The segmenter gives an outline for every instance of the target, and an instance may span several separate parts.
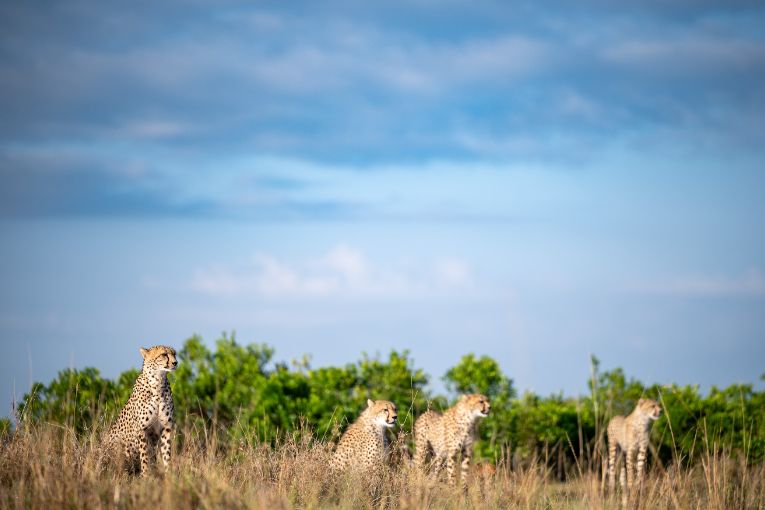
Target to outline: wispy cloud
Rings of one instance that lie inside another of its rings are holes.
[[[362,166],[318,163],[310,160],[276,157],[219,157],[184,155],[179,157],[157,149],[135,154],[130,145],[105,143],[96,146],[74,145],[15,148],[0,152],[0,215],[7,217],[43,216],[183,216],[244,219],[258,221],[328,220],[453,221],[513,220],[520,210],[541,207],[530,192],[541,184],[548,190],[546,196],[564,202],[577,192],[568,181],[547,167],[518,166],[478,162],[435,161],[409,164],[381,164]]]
[[[635,286],[636,290],[642,292],[690,297],[760,297],[765,296],[765,275],[758,268],[752,268],[742,275],[738,276],[702,276],[682,277],[659,283]]]
[[[168,192],[167,178],[145,159],[138,157],[117,158],[100,152],[63,147],[49,147],[42,149],[26,148],[0,152],[0,217],[106,217],[123,216],[130,217],[207,216],[215,214],[215,204],[209,198],[185,197]]]
[[[154,119],[156,120],[136,120],[129,123],[120,130],[131,138],[160,139],[171,138],[191,134],[200,129],[192,124],[169,120]]]
[[[138,151],[162,144],[219,155],[254,152],[326,161],[385,162],[440,157],[501,158],[518,162],[545,158],[574,161],[644,127],[684,125],[690,111],[694,125],[731,135],[729,141],[747,136],[749,123],[736,122],[735,113],[748,110],[755,121],[762,116],[763,44],[753,28],[764,15],[750,4],[745,12],[733,4],[729,10],[691,9],[684,3],[626,3],[605,14],[597,1],[575,6],[562,2],[551,8],[491,3],[470,7],[457,1],[448,12],[431,3],[400,3],[360,10],[338,5],[318,9],[306,3],[272,6],[228,5],[211,18],[204,8],[187,8],[171,2],[148,17],[114,6],[91,4],[88,9],[42,8],[32,5],[8,7],[0,14],[3,54],[0,70],[0,137],[9,140],[118,141],[135,144]],[[180,31],[166,30],[170,19]]]
[[[727,37],[693,35],[673,39],[651,39],[622,41],[614,46],[603,50],[603,57],[610,61],[631,66],[638,70],[651,69],[671,75],[682,73],[691,73],[695,75],[707,75],[711,74],[723,77],[721,73],[734,71],[750,73],[756,69],[761,69],[765,61],[765,42]]]
[[[291,262],[263,253],[257,254],[249,261],[236,267],[217,265],[200,268],[194,271],[189,286],[193,290],[202,294],[221,297],[261,296],[259,297],[304,299],[331,297],[396,298],[409,298],[432,295],[447,295],[475,290],[475,278],[469,262],[453,256],[438,257],[431,260],[399,264],[387,263],[373,260],[360,250],[342,242],[324,254],[314,258]]]

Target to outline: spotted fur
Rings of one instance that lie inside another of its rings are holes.
[[[383,465],[387,454],[385,430],[394,426],[397,420],[397,408],[394,403],[384,400],[375,401],[368,399],[366,408],[359,417],[345,432],[341,438],[335,450],[330,466],[335,471],[350,468],[359,471],[368,471],[377,469]]]
[[[117,449],[129,470],[136,471],[137,466],[142,475],[148,473],[149,463],[155,461],[157,445],[159,447],[164,469],[167,470],[170,462],[173,431],[174,427],[174,409],[171,389],[166,374],[176,369],[177,364],[176,353],[172,347],[156,346],[148,349],[140,348],[143,359],[142,371],[137,378],[128,401],[107,435],[108,444]]]
[[[478,420],[488,415],[491,406],[488,398],[480,394],[469,394],[461,397],[457,403],[442,414],[432,411],[428,411],[420,416],[415,423],[415,465],[425,470],[427,463],[431,457],[436,473],[440,472],[445,463],[449,482],[453,482],[455,477],[455,461],[462,455],[461,470],[461,483],[465,485],[467,475],[470,465],[476,434]]]
[[[620,470],[620,484],[625,490],[625,469],[627,490],[624,494],[631,490],[633,485],[633,478],[637,479],[638,484],[642,481],[647,449],[649,442],[651,424],[661,416],[661,406],[654,400],[641,398],[638,402],[636,407],[629,416],[616,416],[611,419],[607,428],[609,453],[608,464],[609,485],[612,491],[615,489],[615,471],[617,456],[621,452],[625,453],[626,467],[623,463]],[[637,459],[636,469],[633,470],[633,465],[636,455]],[[636,477],[632,475],[634,470],[636,473]]]

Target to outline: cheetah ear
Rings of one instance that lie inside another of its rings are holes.
[[[373,406],[375,402],[373,400],[369,399],[367,399],[367,405],[368,407],[372,407]]]
[[[149,351],[146,349],[142,347],[140,348],[140,352],[143,358],[145,359]]]

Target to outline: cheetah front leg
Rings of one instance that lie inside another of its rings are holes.
[[[444,471],[448,463],[448,457],[449,456],[445,455],[437,458],[434,464],[434,475],[435,479],[440,480],[442,472]]]
[[[140,465],[136,462],[139,449],[137,441],[132,442],[125,441],[123,445],[123,454],[121,467],[127,470],[130,475],[139,474]]]
[[[160,441],[160,450],[162,458],[163,467],[166,472],[169,468],[169,465],[171,457],[172,441],[173,429],[174,427],[172,423],[165,425],[162,431]]]
[[[425,469],[429,451],[430,446],[428,440],[420,435],[415,435],[415,453],[413,461],[415,466],[419,469],[423,470]]]
[[[635,475],[634,471],[635,471],[634,461],[636,454],[636,449],[634,445],[628,448],[626,457],[627,485],[628,491],[632,491]]]
[[[608,470],[609,488],[612,493],[615,491],[616,477],[616,470],[617,448],[616,441],[609,443],[608,462]]]
[[[147,452],[148,458],[151,464],[155,466],[157,459],[157,455],[159,443],[160,436],[158,431],[153,427],[145,430],[145,432],[147,439]]]
[[[465,447],[462,451],[461,472],[461,476],[460,483],[463,489],[467,489],[467,479],[471,461],[472,455],[472,447]]]
[[[137,441],[137,449],[139,454],[140,464],[140,476],[146,476],[149,471],[149,458],[148,435],[147,431],[143,431],[139,435]]]
[[[626,471],[625,462],[621,462],[620,471],[620,478],[619,476],[622,498],[622,507],[626,507],[627,503],[628,493],[626,483]]]
[[[455,482],[455,461],[459,454],[460,450],[451,450],[447,452],[446,461],[447,479],[450,484]]]
[[[159,419],[162,429],[160,439],[160,451],[162,459],[164,471],[168,472],[171,456],[173,429],[174,429],[173,406],[171,399],[166,405],[161,405],[159,411]]]
[[[639,488],[642,484],[644,471],[647,451],[647,441],[639,445],[638,453],[637,457],[636,474],[636,481]]]

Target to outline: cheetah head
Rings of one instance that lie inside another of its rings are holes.
[[[640,398],[637,404],[637,408],[640,413],[645,416],[652,420],[656,420],[660,417],[662,410],[661,406],[654,400],[645,398]]]
[[[178,364],[176,356],[176,352],[173,348],[165,346],[155,346],[148,349],[143,348],[139,349],[144,360],[143,367],[143,371],[156,372],[171,372],[175,370]]]
[[[368,398],[366,413],[372,417],[373,421],[379,425],[390,428],[394,426],[397,420],[397,408],[395,404],[389,401],[383,400],[374,401]]]
[[[466,408],[471,415],[476,418],[483,418],[487,416],[490,410],[491,405],[488,398],[481,394],[466,394],[461,397],[458,404]]]

